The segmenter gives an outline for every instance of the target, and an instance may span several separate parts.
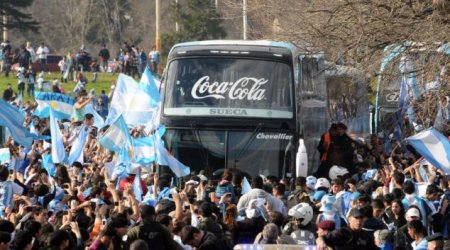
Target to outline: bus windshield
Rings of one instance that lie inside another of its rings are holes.
[[[292,69],[287,62],[255,59],[220,57],[197,57],[177,59],[171,62],[168,68],[168,74],[165,91],[164,115],[183,116],[230,116],[272,118],[293,118],[293,105],[292,94],[293,82]]]

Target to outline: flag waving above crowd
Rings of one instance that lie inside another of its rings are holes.
[[[7,127],[16,141],[30,149],[34,140],[45,140],[44,144],[51,150],[43,158],[43,166],[50,170],[48,166],[52,165],[51,171],[54,175],[55,164],[73,164],[77,162],[83,163],[87,155],[86,146],[94,138],[98,138],[98,143],[104,148],[116,154],[116,158],[130,163],[116,167],[115,172],[126,173],[124,166],[132,164],[140,164],[144,166],[154,163],[168,166],[179,178],[190,173],[190,168],[178,161],[165,147],[161,138],[165,130],[164,126],[160,127],[158,117],[161,100],[159,90],[160,81],[155,79],[150,71],[146,67],[139,82],[135,81],[132,77],[123,74],[119,74],[113,97],[105,121],[95,109],[91,102],[82,105],[83,113],[91,115],[92,124],[62,122],[73,118],[77,113],[75,109],[76,100],[66,94],[47,92],[35,92],[34,96],[37,104],[38,104],[33,114],[38,120],[32,119],[29,128],[24,127],[24,113],[10,104],[0,100],[0,125]],[[45,136],[37,131],[40,119],[49,123],[50,133]],[[143,132],[137,137],[130,133],[139,128]],[[93,133],[103,129],[102,135]],[[156,135],[146,134],[151,131],[156,131]],[[70,139],[64,136],[71,132]],[[11,156],[8,154],[4,154],[4,159]]]

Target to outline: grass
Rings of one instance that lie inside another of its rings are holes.
[[[105,90],[107,95],[111,85],[116,82],[119,74],[105,73],[99,73],[96,83],[92,83],[93,73],[86,73],[88,84],[86,85],[86,89],[88,92],[92,89],[95,89],[95,94],[100,96],[101,90]],[[13,89],[16,94],[17,92],[18,81],[14,72],[10,72],[9,77],[5,77],[3,72],[0,76],[0,93],[2,97],[3,92],[6,88],[8,83],[11,83]],[[49,74],[45,74],[45,81],[52,83],[54,79],[60,81],[62,75],[58,72],[52,72]],[[77,83],[71,81],[70,82],[61,84],[63,89],[64,89],[65,93],[72,92]],[[24,98],[24,102],[35,99],[27,96],[26,92]],[[27,88],[27,84],[25,84],[25,89]]]

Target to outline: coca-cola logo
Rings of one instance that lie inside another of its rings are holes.
[[[241,78],[234,82],[217,82],[217,81],[210,83],[210,76],[203,76],[195,83],[191,91],[192,98],[199,99],[211,98],[220,99],[225,99],[227,95],[229,99],[248,100],[263,100],[265,96],[265,89],[260,88],[269,81],[263,78],[257,79],[259,78],[245,77]]]

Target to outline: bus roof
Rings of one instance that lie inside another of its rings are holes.
[[[219,45],[242,46],[253,46],[274,47],[278,47],[287,49],[291,51],[294,55],[299,49],[298,47],[291,43],[285,42],[281,42],[266,40],[206,40],[204,41],[196,41],[180,43],[175,45],[172,50],[176,48],[183,47],[198,46]]]

